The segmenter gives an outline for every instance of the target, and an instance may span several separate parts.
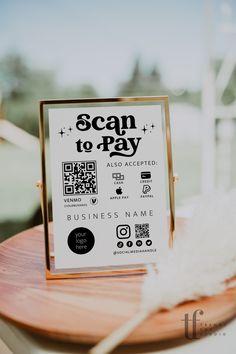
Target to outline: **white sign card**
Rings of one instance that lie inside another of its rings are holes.
[[[168,248],[169,230],[167,215],[167,203],[166,138],[163,126],[163,108],[160,102],[149,104],[131,102],[125,105],[56,105],[47,107],[47,115],[49,127],[49,147],[53,218],[53,231],[55,266],[55,271],[83,272],[92,269],[115,269],[119,267],[129,267],[152,263],[165,256]]]

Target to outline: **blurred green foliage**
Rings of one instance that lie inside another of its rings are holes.
[[[66,98],[72,98],[97,97],[97,92],[90,84],[83,84],[77,87],[71,87],[65,88],[61,87],[57,84],[55,72],[47,70],[40,70],[31,68],[21,56],[17,54],[10,54],[0,60],[0,90],[4,99],[5,107],[5,114],[7,119],[31,134],[38,136],[38,101],[41,99]]]
[[[153,95],[168,95],[171,102],[186,102],[194,105],[200,107],[200,91],[193,92],[185,89],[185,88],[173,91],[166,87],[163,82],[160,72],[156,66],[153,67],[148,70],[143,69],[138,58],[134,63],[133,69],[130,77],[127,81],[121,84],[118,92],[118,96],[137,96],[142,95],[146,96]]]
[[[31,68],[23,57],[17,54],[10,54],[0,59],[0,92],[4,98],[5,108],[5,114],[7,119],[33,135],[38,136],[38,100],[42,99],[65,98],[74,98],[97,97],[99,93],[89,84],[83,84],[73,87],[60,87],[57,82],[55,72],[47,70],[42,70]],[[152,95],[169,95],[171,102],[187,102],[200,106],[200,92],[191,92],[184,89],[173,92],[167,89],[163,83],[159,70],[155,66],[147,73],[141,68],[140,61],[137,59],[134,64],[130,79],[120,85],[117,94],[119,96]]]
[[[234,68],[230,77],[228,84],[223,93],[222,99],[222,103],[225,105],[229,105],[233,103],[236,99],[236,66],[234,66]],[[222,64],[222,60],[220,59],[214,61],[214,65],[215,73],[218,74]]]
[[[10,54],[0,59],[0,92],[4,102],[5,118],[31,134],[38,136],[38,100],[43,99],[64,98],[74,98],[97,97],[98,93],[94,87],[86,83],[70,87],[60,87],[57,82],[56,74],[54,71],[32,68],[23,57],[17,54]],[[5,143],[0,145],[0,157],[2,170],[0,184],[1,209],[0,218],[0,241],[16,233],[41,221],[39,209],[39,198],[35,186],[35,182],[40,176],[40,159],[39,152],[27,152],[9,144]],[[200,91],[193,92],[184,88],[174,91],[167,88],[163,82],[161,74],[157,67],[153,67],[148,70],[142,67],[138,58],[134,63],[130,77],[117,88],[117,96],[154,95],[168,95],[171,103],[180,102],[191,104],[200,107],[201,102]],[[200,192],[201,154],[201,145],[189,144],[187,150],[185,145],[174,144],[175,170],[182,173],[177,190],[177,202]],[[236,68],[235,68],[222,98],[224,104],[231,104],[236,98]],[[214,63],[216,73],[218,72],[222,61],[218,60]],[[236,167],[232,160],[234,179],[236,175]],[[233,149],[233,157],[236,150],[235,143]]]

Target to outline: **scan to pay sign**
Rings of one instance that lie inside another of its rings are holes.
[[[49,144],[51,171],[55,264],[55,269],[91,268],[117,266],[127,266],[151,263],[164,256],[168,247],[168,230],[166,196],[166,169],[164,159],[164,138],[161,105],[131,105],[121,106],[90,106],[56,107],[48,109],[49,133]]]

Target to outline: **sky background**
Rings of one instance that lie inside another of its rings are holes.
[[[87,82],[92,83],[101,95],[112,95],[119,84],[129,78],[135,58],[140,57],[142,66],[147,69],[157,65],[161,73],[164,83],[170,88],[180,88],[199,89],[203,79],[206,55],[205,42],[206,37],[204,11],[205,0],[144,0],[51,0],[32,1],[28,0],[0,0],[0,58],[8,53],[16,52],[22,54],[31,66],[40,68],[53,69],[61,85],[80,84]],[[235,21],[236,0],[230,0],[234,10],[233,16],[221,0],[213,0],[213,26],[215,33],[212,42],[215,56],[222,56],[232,44],[232,38],[228,38],[219,31],[223,18],[234,16]]]

